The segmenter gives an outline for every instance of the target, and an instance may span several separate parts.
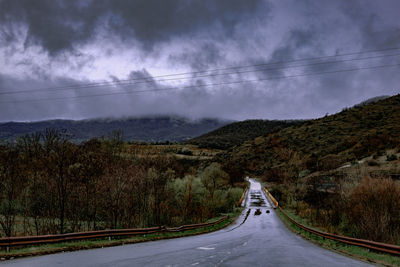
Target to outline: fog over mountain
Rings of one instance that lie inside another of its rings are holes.
[[[211,119],[191,120],[183,117],[171,116],[151,116],[138,118],[131,117],[123,118],[108,118],[81,120],[50,120],[34,122],[14,122],[0,123],[0,141],[13,142],[26,134],[31,134],[39,132],[44,134],[48,128],[57,130],[70,140],[77,143],[94,138],[109,138],[119,134],[126,141],[161,142],[169,141],[174,142],[184,141],[216,129],[232,122],[227,120]]]
[[[334,113],[377,95],[393,95],[399,92],[400,36],[400,21],[398,17],[400,2],[396,0],[334,1],[200,0],[137,0],[133,1],[117,0],[78,1],[64,0],[1,0],[0,5],[0,121],[34,121],[50,119],[78,119],[165,114],[173,114],[193,118],[215,117],[234,120],[253,119],[307,119]],[[185,75],[165,76],[178,73],[190,73]],[[305,61],[292,60],[319,58]],[[264,65],[282,61],[280,64]]]

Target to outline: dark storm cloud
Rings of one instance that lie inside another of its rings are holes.
[[[56,1],[52,0],[36,1],[25,0],[19,1],[8,0],[0,2],[0,17],[3,27],[13,28],[16,23],[24,23],[27,28],[27,35],[25,41],[25,46],[36,45],[40,45],[52,54],[64,50],[71,50],[75,42],[79,43],[92,37],[94,25],[98,18],[93,12],[87,12],[89,7],[79,6],[78,2],[72,1]],[[12,41],[11,34],[15,34],[9,29],[10,36],[7,41]],[[89,8],[95,8],[93,5]]]
[[[57,92],[39,92],[24,94],[17,94],[7,97],[7,103],[1,102],[0,107],[3,112],[0,113],[0,121],[21,120],[21,114],[25,114],[23,120],[38,120],[54,118],[70,118],[81,119],[91,117],[111,117],[157,115],[161,114],[182,115],[194,119],[208,117],[230,118],[231,111],[221,109],[221,103],[229,103],[238,115],[246,116],[247,107],[241,103],[244,98],[250,100],[258,106],[265,103],[260,94],[251,90],[234,90],[228,87],[223,87],[218,91],[211,92],[201,86],[204,84],[201,80],[193,81],[191,90],[182,90],[158,83],[154,79],[150,79],[151,89],[160,91],[145,93],[135,93],[134,91],[149,90],[148,84],[139,83],[132,86],[126,85],[114,85],[112,89],[115,94],[112,98],[108,97],[79,97],[87,95],[97,95],[110,92],[108,87],[76,89]],[[60,78],[53,79],[45,82],[29,79],[17,79],[0,74],[0,88],[7,88],[13,90],[29,90],[33,87],[40,88],[53,87],[58,88],[79,82]],[[133,72],[129,75],[130,79],[149,77],[147,70]],[[52,101],[47,101],[19,102],[31,98],[38,99],[54,98]],[[121,81],[115,78],[114,82]],[[65,99],[57,99],[60,97]]]
[[[218,63],[226,61],[226,58],[222,50],[218,48],[214,41],[211,40],[199,45],[193,49],[189,50],[183,51],[177,55],[169,55],[168,60],[173,64],[179,63],[182,64],[188,64],[194,70],[202,70],[207,69],[210,67],[218,65]]]
[[[280,44],[271,52],[267,62],[273,62],[290,61],[294,59],[309,58],[367,50],[378,50],[387,48],[400,47],[400,24],[396,18],[396,13],[400,8],[400,1],[384,1],[380,2],[366,1],[295,1],[291,7],[296,13],[305,11],[297,25],[287,31]],[[312,106],[317,110],[336,112],[345,106],[350,106],[369,97],[386,93],[393,94],[400,92],[396,80],[399,67],[369,71],[351,71],[338,74],[314,75],[302,79],[307,81],[304,86],[300,81],[296,83],[296,88],[293,92],[293,98],[299,103]],[[386,57],[377,59],[311,65],[301,68],[293,68],[293,72],[279,69],[274,71],[259,72],[259,77],[276,77],[294,74],[325,72],[349,69],[353,69],[371,66],[399,63],[399,57]],[[312,62],[325,62],[345,60],[362,56],[356,55],[352,57],[342,57],[317,60]],[[272,83],[276,86],[282,85],[291,86],[289,82],[276,81]],[[283,66],[297,65],[290,63],[275,65],[278,69]],[[388,53],[383,51],[370,54],[377,56]],[[392,54],[399,53],[395,50]]]
[[[0,19],[5,43],[9,43],[15,40],[15,33],[12,28],[18,23],[23,23],[27,28],[27,34],[24,46],[40,45],[52,55],[56,54],[61,51],[73,50],[76,45],[91,41],[97,30],[105,31],[105,35],[117,35],[123,40],[130,40],[134,38],[142,43],[144,48],[151,48],[156,42],[168,40],[177,36],[191,34],[212,27],[221,27],[225,32],[223,39],[231,34],[236,24],[250,15],[255,11],[260,1],[256,0],[243,1],[239,0],[195,0],[191,1],[181,0],[137,0],[133,1],[119,0],[70,1],[52,0],[31,1],[27,0],[2,0],[0,4]]]
[[[399,94],[398,68],[390,68],[288,78],[233,84],[223,84],[243,80],[264,79],[316,72],[341,70],[369,66],[399,63],[399,56],[322,65],[316,65],[288,68],[309,62],[289,62],[298,59],[319,57],[361,51],[400,47],[400,23],[398,19],[399,1],[395,0],[354,0],[288,1],[224,0],[88,0],[84,1],[38,0],[0,0],[0,64],[0,91],[26,90],[105,81],[115,82],[114,86],[24,94],[0,95],[0,101],[46,98],[66,98],[62,100],[38,101],[11,104],[0,104],[0,121],[13,120],[37,120],[47,118],[79,118],[163,114],[177,114],[195,118],[206,117],[219,117],[233,119],[260,118],[270,119],[313,118],[336,112],[374,96]],[[231,73],[227,75],[204,76],[203,72],[185,75],[188,79],[167,82],[159,81],[158,75],[213,70],[211,74]],[[243,73],[236,69],[225,71],[214,69],[283,62],[263,67],[250,67]],[[143,79],[147,82],[125,85],[122,81]],[[108,96],[80,97],[86,94],[112,94]],[[327,58],[317,62],[327,62],[333,59]],[[144,93],[130,93],[136,91],[150,90]],[[373,55],[381,55],[386,52],[378,52]]]
[[[317,38],[317,32],[309,27],[304,29],[294,29],[288,32],[277,47],[271,54],[269,58],[264,61],[259,61],[253,64],[259,65],[257,64],[278,63],[265,67],[266,71],[258,72],[258,77],[265,78],[271,78],[283,76],[285,75],[285,67],[293,65],[290,61],[297,58],[304,58],[311,57],[316,54],[317,46],[316,42]]]
[[[361,1],[346,1],[342,3],[342,8],[343,12],[360,31],[363,46],[370,49],[378,47],[395,47],[399,45],[400,41],[400,25],[391,25],[386,23],[387,18],[393,14],[397,14],[400,9],[400,1],[391,1],[391,5],[389,6],[384,5],[385,0],[381,3],[375,2],[385,9],[386,14],[379,14],[372,12],[366,4]]]

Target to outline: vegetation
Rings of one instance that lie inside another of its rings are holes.
[[[66,130],[69,135],[69,139],[77,143],[89,140],[93,138],[105,137],[113,131],[120,130],[124,132],[124,141],[131,141],[160,142],[171,142],[184,141],[221,127],[230,122],[214,119],[205,119],[194,121],[180,117],[154,116],[156,117],[129,118],[119,119],[98,119],[74,121],[72,120],[54,120],[34,122],[14,122],[0,123],[0,140],[14,141],[18,138],[26,134],[32,134],[36,132],[44,132],[46,128],[51,128],[59,130]]]
[[[373,103],[356,106],[334,115],[314,120],[307,121],[300,125],[292,126],[254,139],[218,156],[221,163],[231,177],[243,177],[246,173],[259,176],[272,188],[272,193],[283,206],[303,218],[308,218],[312,224],[328,231],[355,237],[396,244],[400,244],[400,180],[400,165],[398,159],[400,144],[400,94]],[[233,173],[230,168],[225,166],[235,166],[237,173]]]
[[[36,133],[23,136],[14,144],[2,145],[0,152],[0,227],[3,236],[59,233],[110,228],[144,227],[162,225],[177,225],[202,222],[221,213],[231,212],[240,198],[244,184],[243,178],[248,174],[261,177],[282,206],[294,215],[323,230],[344,235],[400,245],[400,94],[392,97],[367,102],[333,115],[310,121],[248,121],[231,124],[182,145],[166,143],[161,144],[125,143],[120,132],[115,132],[107,139],[94,139],[78,144],[69,141],[67,134],[54,130],[47,130],[44,134]],[[213,147],[225,149],[216,151]]]
[[[290,221],[278,210],[277,211],[279,216],[290,229],[300,235],[325,248],[337,251],[341,253],[355,257],[368,262],[373,262],[383,266],[400,266],[400,258],[392,255],[374,252],[364,248],[356,246],[348,245],[340,242],[336,242],[331,240],[322,238],[316,235],[311,234],[305,231],[294,224]],[[303,224],[309,226],[309,222],[294,214],[287,211],[290,217]]]
[[[200,147],[220,149],[228,149],[240,145],[246,141],[254,139],[256,137],[266,135],[270,133],[275,132],[287,127],[301,124],[301,121],[290,121],[268,120],[246,120],[244,121],[231,123],[215,130],[200,136],[187,141],[187,143],[192,144],[198,145]]]
[[[125,143],[120,132],[115,132],[106,140],[95,139],[79,144],[71,143],[65,134],[53,129],[47,129],[45,133],[36,133],[20,138],[15,145],[3,145],[0,150],[0,228],[3,236],[34,235],[73,232],[111,228],[132,228],[165,225],[170,226],[202,222],[219,214],[232,211],[241,195],[242,189],[233,187],[229,182],[229,177],[222,169],[220,164],[202,160],[180,158],[163,154],[132,153],[136,146]]]
[[[88,240],[74,241],[61,243],[40,245],[21,248],[11,248],[10,251],[0,251],[0,258],[7,259],[11,259],[20,257],[49,254],[58,252],[71,251],[95,248],[100,248],[120,245],[136,243],[155,240],[175,238],[200,234],[215,231],[227,226],[232,223],[241,212],[241,208],[236,208],[234,212],[228,214],[229,218],[215,225],[203,227],[191,230],[187,230],[179,232],[170,232],[156,233],[145,235],[139,235],[127,238],[112,238],[114,239],[105,238]]]
[[[321,171],[334,169],[348,162],[354,162],[358,159],[372,155],[383,150],[398,147],[400,142],[400,94],[368,105],[346,109],[337,114],[314,120],[307,121],[300,125],[292,126],[270,134],[258,137],[241,145],[221,157],[221,161],[232,161],[242,166],[245,171],[259,175],[264,175],[268,178],[282,181],[283,177],[279,176],[285,171],[288,177],[294,177],[291,173],[298,174],[300,170]]]

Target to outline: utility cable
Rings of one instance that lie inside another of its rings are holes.
[[[385,49],[361,51],[341,54],[340,54],[317,57],[297,59],[293,60],[271,62],[267,63],[241,66],[237,66],[192,72],[187,72],[154,76],[121,80],[112,82],[100,82],[53,87],[41,88],[30,90],[10,91],[0,92],[0,95],[8,94],[31,93],[35,92],[52,91],[74,90],[86,88],[110,86],[122,84],[126,83],[130,85],[135,83],[128,83],[134,81],[143,81],[141,83],[146,83],[167,81],[196,78],[205,77],[209,77],[221,75],[237,74],[238,72],[225,73],[219,74],[204,74],[205,73],[227,70],[241,69],[245,68],[267,66],[279,64],[292,63],[296,62],[316,60],[347,56],[358,55],[370,53],[385,52],[387,51],[400,50],[400,47],[394,47]],[[356,59],[339,60],[335,62],[342,62],[384,57],[394,55],[380,55],[378,56],[374,56]],[[177,76],[188,75],[202,74],[202,76],[174,78],[170,79],[155,80],[153,79]],[[279,69],[300,67],[305,65],[300,65],[298,66],[288,66],[274,69],[275,70]],[[258,69],[260,70],[254,70],[240,71],[243,73],[257,71],[265,71],[266,69]],[[312,64],[328,64],[330,63],[319,62],[317,63],[311,63]],[[274,70],[272,69],[267,69],[268,70]]]
[[[13,101],[1,101],[0,104],[15,103],[21,103],[54,100],[76,99],[83,98],[98,97],[116,95],[122,95],[138,93],[168,91],[182,89],[196,88],[201,87],[206,87],[236,84],[254,82],[259,82],[271,80],[302,77],[309,76],[321,75],[339,73],[350,72],[364,70],[380,69],[384,68],[395,67],[399,67],[400,64],[391,64],[389,65],[382,65],[365,67],[346,69],[330,71],[326,71],[309,73],[297,74],[293,75],[272,77],[257,79],[246,80],[242,80],[226,82],[195,85],[179,87],[171,87],[154,89],[144,90],[122,91],[116,91],[108,93],[98,94],[83,95],[67,97],[42,98],[38,99],[17,100]]]
[[[132,82],[120,81],[95,84],[84,86],[63,88],[59,88],[55,87],[53,89],[45,88],[42,89],[30,90],[10,91],[0,92],[0,96],[1,95],[21,94],[25,93],[48,92],[46,91],[53,92],[82,89],[93,88],[105,87],[112,86],[123,86],[139,84],[148,83],[161,82],[202,78],[207,77],[212,77],[235,74],[233,75],[248,73],[268,71],[281,70],[289,69],[294,68],[315,66],[322,65],[340,63],[379,58],[400,56],[400,52],[396,54],[381,55],[358,58],[331,61],[319,62],[291,66],[287,66],[274,68],[267,68],[251,70],[236,71],[234,72],[206,74],[193,77],[175,78],[164,79],[156,80],[148,78],[147,80],[138,82]]]

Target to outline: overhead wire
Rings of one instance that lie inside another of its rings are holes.
[[[198,78],[218,76],[245,73],[275,70],[300,67],[344,62],[362,60],[377,58],[400,55],[400,54],[384,55],[371,56],[362,58],[345,59],[327,62],[317,62],[293,66],[287,66],[267,69],[245,70],[239,71],[241,70],[239,69],[254,67],[269,66],[279,64],[291,63],[304,61],[308,61],[355,55],[359,55],[369,53],[376,53],[396,50],[400,50],[400,47],[394,47],[385,49],[361,51],[341,54],[339,54],[317,57],[297,59],[284,61],[279,61],[252,65],[238,66],[191,72],[187,72],[154,76],[145,77],[128,79],[109,82],[100,82],[53,87],[41,88],[29,90],[10,91],[0,92],[0,95],[15,94],[29,93],[50,91],[54,92],[59,91],[83,89],[121,85],[130,85],[144,83],[160,82]],[[205,74],[193,77],[185,77],[156,80],[157,78],[174,77],[174,76],[191,75],[221,71],[226,70],[234,70],[232,69],[240,70],[235,72],[223,73],[217,73]],[[131,83],[134,81],[142,81],[140,82]]]
[[[122,95],[147,92],[169,91],[173,90],[193,88],[204,87],[216,86],[236,84],[252,82],[260,82],[269,80],[282,79],[310,76],[319,75],[339,73],[356,71],[363,70],[368,70],[385,68],[394,67],[399,67],[400,64],[386,64],[388,65],[383,65],[363,67],[338,70],[306,73],[291,75],[272,77],[263,78],[246,80],[242,80],[225,82],[205,84],[177,87],[158,88],[146,90],[120,91],[116,91],[108,93],[97,94],[83,95],[67,97],[42,98],[38,99],[17,100],[13,101],[0,101],[1,104],[13,103],[21,103],[54,100],[77,99],[82,98],[98,97],[114,95]]]
[[[233,72],[217,73],[207,74],[194,77],[175,78],[155,80],[154,79],[137,82],[109,82],[105,84],[100,84],[96,85],[92,84],[84,87],[80,86],[76,88],[71,87],[65,88],[42,89],[11,91],[0,92],[0,95],[5,95],[18,94],[29,93],[46,92],[48,91],[55,92],[80,89],[95,88],[110,86],[123,86],[147,83],[161,82],[165,82],[198,78],[213,77],[226,75],[250,73],[257,72],[279,70],[289,69],[291,68],[308,67],[322,65],[348,62],[379,58],[388,57],[400,56],[400,52],[396,54],[381,55],[358,58],[347,59],[331,61],[319,62],[290,66],[286,66],[274,68],[268,68],[248,70],[238,71]]]

